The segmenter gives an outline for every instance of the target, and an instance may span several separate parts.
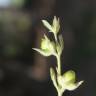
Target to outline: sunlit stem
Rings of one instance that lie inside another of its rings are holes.
[[[55,41],[58,42],[57,38],[57,34],[54,33]]]
[[[58,55],[56,56],[57,60],[57,66],[58,74],[61,75],[61,64],[60,55]]]
[[[60,57],[61,57],[57,52],[56,56],[57,62],[57,66],[58,74],[61,75],[61,62]],[[57,34],[54,34],[55,39],[56,43],[58,43]]]
[[[58,96],[62,96],[64,94],[62,92],[58,92]]]

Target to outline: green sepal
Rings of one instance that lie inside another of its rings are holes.
[[[53,68],[51,66],[50,71],[51,80],[52,80],[54,85],[58,92],[58,86],[56,80],[56,74]]]
[[[44,37],[41,42],[41,49],[50,53],[54,54],[56,50],[55,48],[55,44],[52,40],[51,42],[50,40],[44,33]]]
[[[76,84],[76,80],[75,73],[73,70],[70,70],[66,72],[62,75],[57,75],[57,79],[59,86],[61,86],[63,91],[67,90],[71,91],[74,90],[80,86],[83,82],[84,81],[77,82]]]
[[[34,50],[40,53],[41,55],[46,56],[51,56],[53,54],[49,51],[45,50],[46,51],[39,49],[35,48],[31,48]]]
[[[54,17],[52,27],[55,34],[57,34],[59,32],[60,28],[60,24],[59,17],[58,19],[55,15]]]
[[[78,88],[84,81],[81,81],[77,83],[66,84],[66,90],[72,91]]]
[[[56,42],[56,48],[58,55],[61,55],[64,48],[64,43],[62,35],[61,34],[58,36],[59,42]]]

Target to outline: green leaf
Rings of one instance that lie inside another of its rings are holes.
[[[43,23],[45,27],[49,29],[49,33],[50,32],[53,30],[51,25],[45,20],[42,20]]]

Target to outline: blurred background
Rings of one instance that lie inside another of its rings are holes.
[[[57,96],[56,90],[55,89],[50,79],[49,70],[50,66],[55,68],[56,64],[56,60],[53,56],[46,58],[37,53],[32,50],[32,47],[40,47],[40,42],[43,35],[45,33],[49,36],[53,35],[52,34],[48,34],[46,29],[41,22],[42,19],[46,19],[51,23],[54,16],[55,15],[59,17],[61,22],[61,29],[60,31],[63,35],[64,41],[64,45],[65,45],[61,60],[62,60],[62,72],[64,72],[70,69],[72,69],[76,72],[77,76],[77,81],[82,80],[84,80],[84,84],[74,91],[72,92],[66,91],[64,96],[96,96],[96,0],[0,0],[0,96]]]

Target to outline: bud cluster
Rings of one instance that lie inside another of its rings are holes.
[[[58,19],[55,15],[52,23],[52,25],[47,21],[46,20],[42,20],[43,23],[45,27],[50,31],[47,32],[50,32],[54,35],[55,41],[51,41],[44,33],[44,37],[41,41],[41,47],[40,49],[34,48],[32,48],[41,54],[41,55],[46,56],[50,56],[52,55],[56,57],[57,61],[57,66],[55,70],[52,68],[50,68],[50,72],[51,80],[52,80],[55,87],[58,93],[58,96],[62,96],[64,91],[67,90],[72,91],[70,90],[74,90],[78,87],[83,83],[83,81],[77,82],[76,81],[76,76],[74,71],[72,70],[70,70],[62,74],[61,71],[61,55],[64,48],[64,43],[62,34],[58,35],[60,28],[60,24],[59,17]],[[55,71],[56,69],[56,73]]]

